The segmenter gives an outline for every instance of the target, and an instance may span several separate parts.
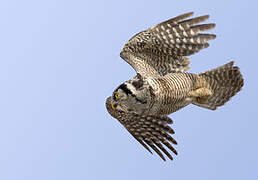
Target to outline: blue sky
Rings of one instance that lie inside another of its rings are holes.
[[[142,1],[133,0],[127,1],[89,1],[85,0],[63,1],[52,0],[38,1],[1,0],[0,5],[0,158],[0,180],[28,180],[113,179],[183,179],[200,180],[257,179],[258,156],[257,109],[257,68],[258,64],[257,51],[258,44],[257,1],[253,0],[239,1],[210,1],[204,0],[158,1],[154,0]],[[174,137],[178,142],[176,148],[179,153],[173,161],[164,162],[156,155],[152,155],[139,145],[121,125],[107,113],[104,105],[105,100],[120,83],[134,76],[136,72],[119,57],[119,53],[124,43],[136,33],[171,17],[194,10],[195,15],[211,14],[209,22],[214,22],[218,25],[211,32],[217,34],[217,38],[210,43],[210,47],[191,57],[191,72],[197,73],[202,72],[234,60],[240,68],[245,80],[245,85],[242,91],[224,106],[215,111],[211,111],[191,105],[169,116],[176,122],[172,126],[176,133]]]

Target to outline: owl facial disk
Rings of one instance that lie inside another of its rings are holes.
[[[131,90],[126,86],[128,85],[124,83],[120,85],[117,89],[118,92],[119,88],[121,90],[127,95],[131,94],[132,95],[133,94]]]
[[[113,101],[118,102],[120,100],[125,98],[130,94],[132,95],[133,94],[131,90],[129,89],[128,88],[126,84],[124,83],[120,85],[114,92],[112,98]]]
[[[134,96],[133,95],[132,91],[128,88],[128,84],[126,82],[122,84],[113,92],[111,103],[111,107],[114,109],[123,111],[127,111],[127,101],[129,97],[129,95],[130,95]]]

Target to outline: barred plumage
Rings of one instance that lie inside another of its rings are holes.
[[[111,97],[106,99],[106,107],[108,111],[114,118],[118,119],[121,124],[132,134],[135,139],[147,149],[151,154],[152,152],[147,145],[149,145],[165,162],[165,159],[160,150],[166,154],[169,159],[173,160],[173,158],[168,151],[164,148],[162,144],[163,144],[175,154],[178,152],[172,147],[171,143],[176,145],[177,143],[169,134],[174,134],[174,130],[167,125],[174,123],[169,117],[165,116],[155,116],[153,115],[141,116],[135,113],[126,113],[122,111],[117,111],[112,108]]]
[[[189,69],[189,64],[190,62],[188,58],[184,57],[185,56],[191,55],[209,46],[208,41],[217,37],[213,34],[200,34],[199,32],[205,31],[214,28],[216,24],[206,24],[196,25],[199,23],[204,21],[210,17],[207,15],[185,20],[184,19],[192,15],[192,11],[191,13],[187,13],[154,26],[146,30],[139,33],[129,40],[124,47],[120,53],[121,57],[131,64],[136,71],[143,75],[148,76],[147,71],[153,72],[153,71],[157,72],[162,75],[173,72],[183,72]],[[144,66],[141,64],[148,64],[151,66]]]
[[[184,107],[192,102],[189,98],[189,91],[193,90],[195,81],[195,74],[185,73],[172,73],[170,74],[165,75],[167,76],[148,79],[148,81],[151,86],[152,87],[155,94],[159,94],[156,98],[157,103],[152,107],[149,113],[154,114],[161,114],[163,115],[172,113]]]
[[[209,86],[213,93],[212,96],[207,97],[205,103],[196,102],[193,104],[203,107],[213,110],[214,110],[218,107],[223,105],[233,97],[236,93],[240,91],[243,86],[244,82],[244,81],[241,74],[239,69],[237,66],[233,66],[234,62],[232,61],[224,65],[209,71],[199,74],[199,76],[203,78],[207,82],[208,82]]]
[[[208,15],[188,19],[193,13],[183,14],[154,26],[133,36],[125,45],[119,55],[134,68],[137,73],[135,77],[121,84],[106,101],[106,107],[109,113],[121,123],[147,150],[151,152],[150,147],[165,161],[162,152],[166,154],[169,159],[173,159],[171,155],[163,145],[176,154],[177,153],[170,143],[177,144],[175,140],[169,135],[175,132],[167,125],[173,122],[167,115],[176,111],[192,103],[199,106],[213,110],[229,101],[231,97],[241,90],[243,83],[243,79],[238,67],[233,66],[233,61],[215,69],[199,74],[185,73],[189,68],[190,60],[186,57],[195,53],[209,46],[208,41],[217,37],[213,34],[201,33],[202,32],[214,28],[215,24],[211,23],[205,24],[198,24],[210,18]]]

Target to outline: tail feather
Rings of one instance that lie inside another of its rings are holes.
[[[198,101],[194,103],[193,104],[206,108],[213,110],[214,110],[218,107],[223,105],[233,97],[238,92],[241,90],[244,84],[244,81],[241,74],[239,68],[236,66],[232,66],[234,65],[234,61],[232,61],[224,65],[211,70],[200,74],[198,75],[202,78],[208,83],[213,93],[210,97],[208,97],[204,104],[198,102]]]

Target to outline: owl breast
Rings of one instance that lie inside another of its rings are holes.
[[[172,74],[168,74],[165,76],[156,78],[148,79],[149,84],[152,88],[155,95],[155,99],[153,103],[153,105],[150,109],[149,113],[152,114],[162,114],[162,115],[166,114],[166,115],[174,112],[186,106],[192,102],[191,97],[190,99],[189,93],[193,88],[195,80],[196,75],[188,73],[170,73]]]

